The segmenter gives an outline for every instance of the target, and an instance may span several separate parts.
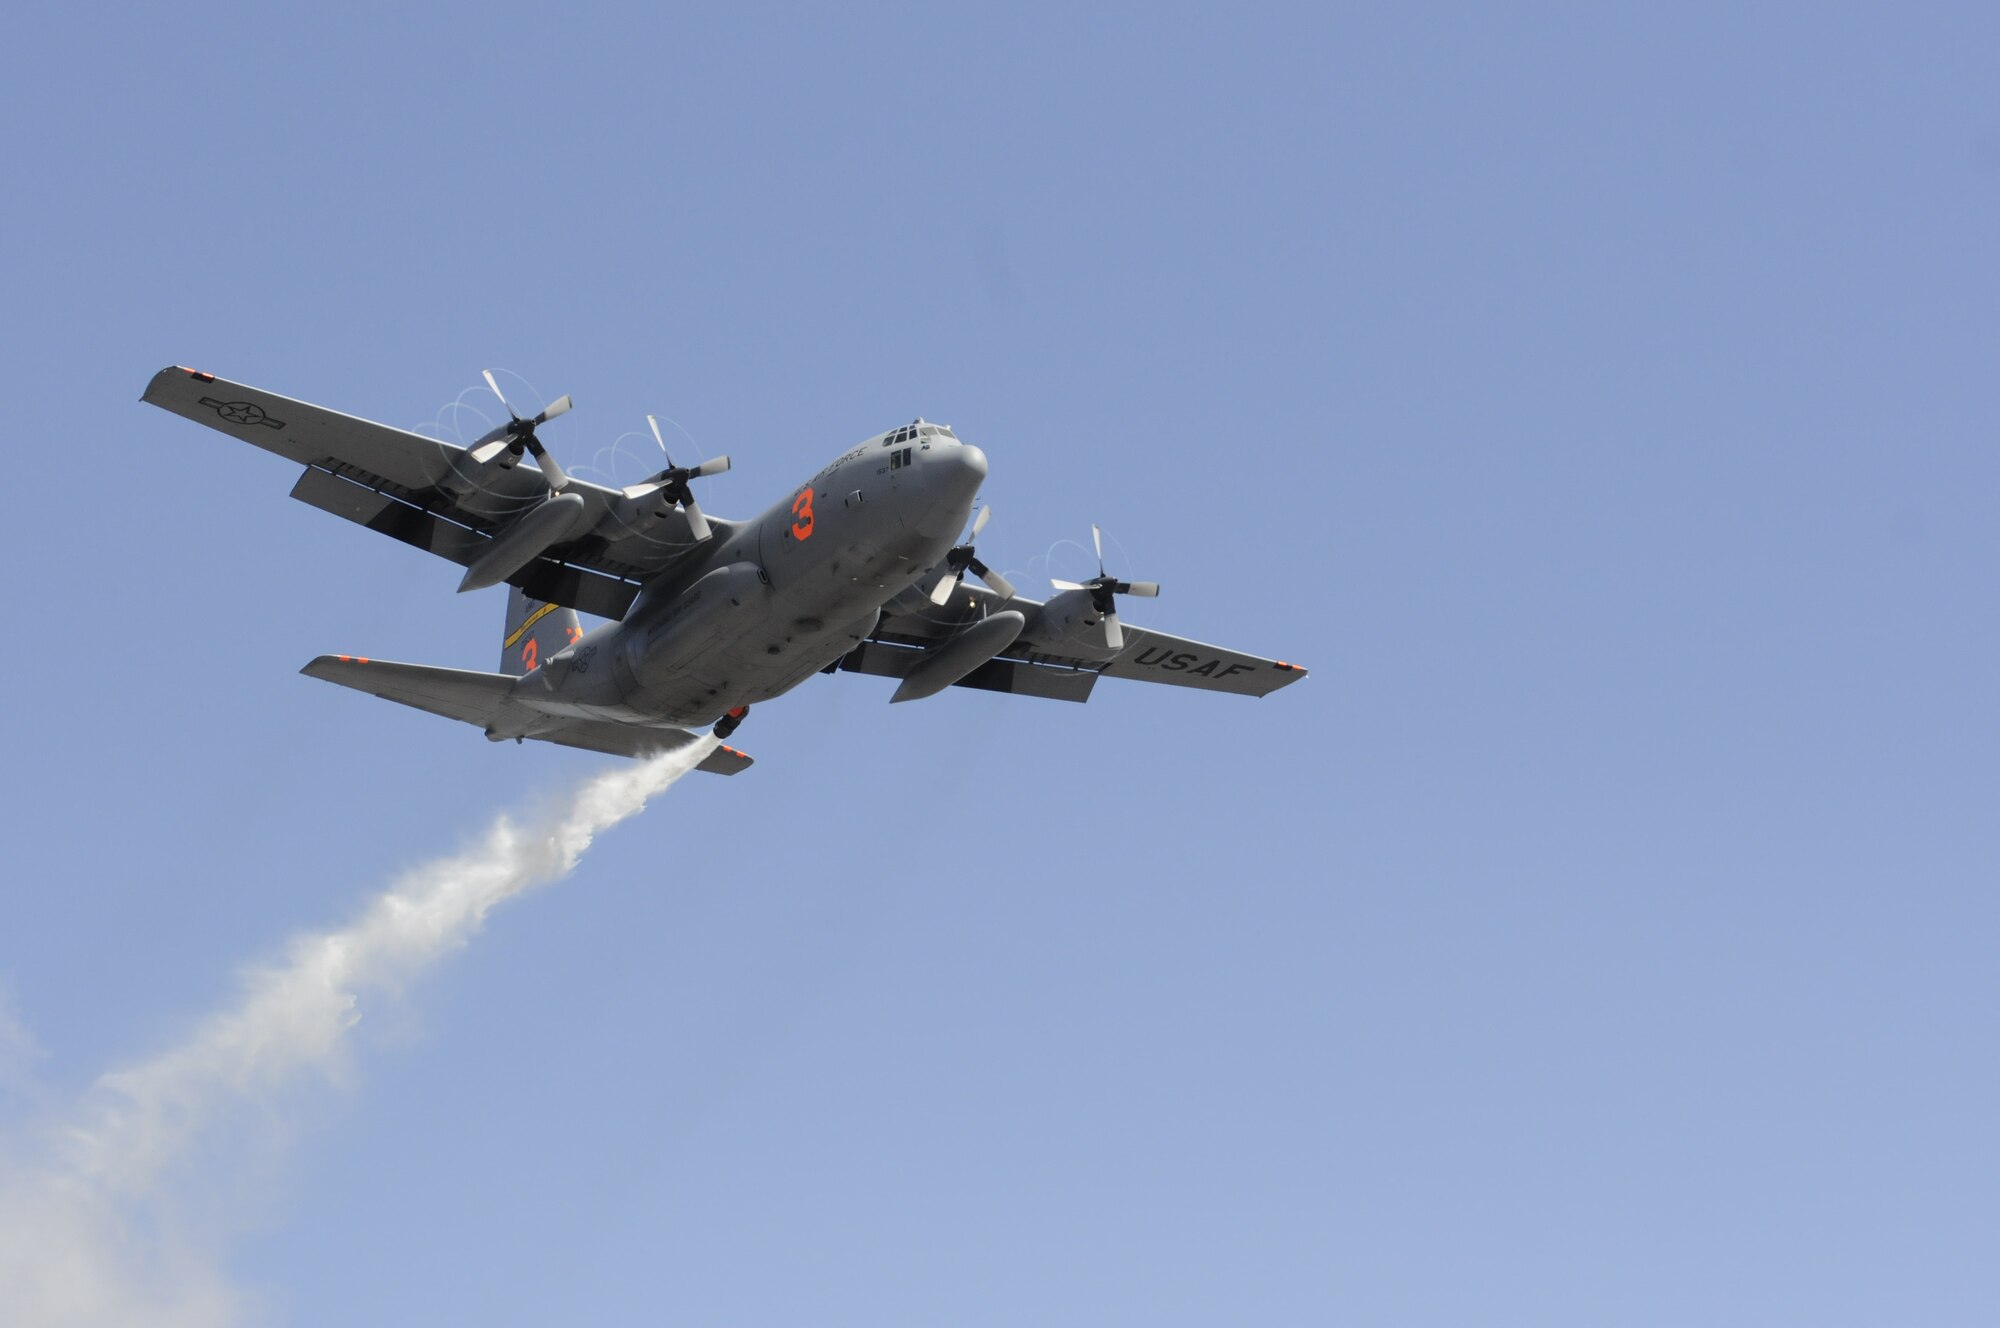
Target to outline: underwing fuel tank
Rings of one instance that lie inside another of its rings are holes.
[[[943,690],[975,670],[1013,643],[1025,626],[1025,614],[1015,610],[1005,610],[993,613],[927,654],[905,678],[891,698],[891,704],[928,697]]]
[[[459,587],[460,592],[485,588],[505,580],[551,547],[571,537],[582,521],[585,510],[584,498],[574,493],[552,495],[535,508],[521,516],[492,539],[489,545],[470,565]]]

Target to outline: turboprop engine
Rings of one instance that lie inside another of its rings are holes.
[[[568,476],[535,434],[539,426],[568,412],[574,405],[570,396],[564,395],[530,418],[519,417],[502,393],[491,370],[484,370],[483,377],[509,416],[509,420],[476,440],[457,458],[452,473],[441,480],[438,487],[459,498],[483,488],[492,472],[511,470],[526,453],[534,457],[552,493],[561,494],[568,486]]]
[[[1110,657],[1124,650],[1125,641],[1116,610],[1116,595],[1155,597],[1161,592],[1158,582],[1126,582],[1110,575],[1104,569],[1101,529],[1093,523],[1093,540],[1099,563],[1099,575],[1085,584],[1053,579],[1051,584],[1059,593],[1041,608],[1037,623],[1036,640],[1053,635]]]
[[[1063,648],[1059,653],[1071,653],[1085,657],[1108,656],[1118,653],[1107,646],[1102,614],[1096,607],[1088,589],[1060,591],[1044,603],[1036,613],[1032,638],[1039,649],[1054,651],[1058,644]]]
[[[688,482],[729,471],[731,462],[728,456],[714,458],[693,467],[675,466],[667,452],[657,418],[648,414],[649,425],[667,463],[667,467],[646,481],[623,489],[617,504],[607,516],[606,526],[643,534],[658,528],[676,507],[684,514],[689,533],[697,543],[711,538],[712,530],[694,497]]]

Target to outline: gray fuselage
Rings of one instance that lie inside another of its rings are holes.
[[[966,524],[988,464],[982,451],[927,425],[879,436],[844,453],[755,520],[715,534],[716,548],[642,591],[623,621],[598,627],[518,681],[495,737],[533,735],[538,716],[592,718],[651,725],[701,726],[733,710],[777,697],[851,651],[873,630],[883,607],[939,564]]]

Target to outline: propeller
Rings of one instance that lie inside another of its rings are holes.
[[[656,416],[647,415],[654,436],[668,462],[667,468],[645,482],[625,488],[623,492],[628,499],[638,500],[656,492],[663,492],[668,499],[682,508],[686,515],[691,533],[698,543],[710,538],[712,531],[694,498],[689,484],[690,480],[722,473],[730,469],[731,464],[729,456],[714,458],[695,467],[676,467],[670,460]]]
[[[559,492],[567,486],[568,478],[562,468],[546,450],[534,433],[537,427],[569,411],[574,403],[567,393],[551,403],[532,419],[524,419],[516,413],[499,388],[492,371],[484,370],[483,377],[510,416],[509,422],[487,433],[470,447],[469,454],[473,461],[483,465],[511,450],[517,459],[524,450],[532,454],[555,492]]]
[[[1158,597],[1161,588],[1157,582],[1125,582],[1109,576],[1104,569],[1101,530],[1093,523],[1093,540],[1100,567],[1099,576],[1083,584],[1052,578],[1052,585],[1058,590],[1081,590],[1089,592],[1093,606],[1102,617],[1107,647],[1115,652],[1123,649],[1124,637],[1115,609],[1115,595],[1124,594],[1145,597]]]
[[[968,569],[1005,601],[1014,598],[1016,591],[1012,584],[977,558],[973,543],[992,515],[991,505],[981,507],[962,543],[948,551],[945,560],[947,571],[930,593],[929,598],[934,605],[943,606],[962,583]]]

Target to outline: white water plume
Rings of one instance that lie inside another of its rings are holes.
[[[365,993],[393,991],[477,933],[491,907],[530,888],[566,877],[598,834],[631,817],[716,748],[713,737],[685,748],[595,777],[530,825],[501,816],[472,847],[407,872],[346,928],[298,937],[280,962],[248,973],[240,999],[204,1019],[184,1042],[130,1068],[103,1075],[64,1121],[35,1139],[0,1140],[0,1325],[88,1326],[139,1324],[222,1325],[241,1320],[245,1301],[217,1267],[200,1221],[190,1216],[208,1192],[238,1188],[231,1177],[186,1175],[202,1141],[247,1116],[283,1124],[289,1088],[339,1074]]]

